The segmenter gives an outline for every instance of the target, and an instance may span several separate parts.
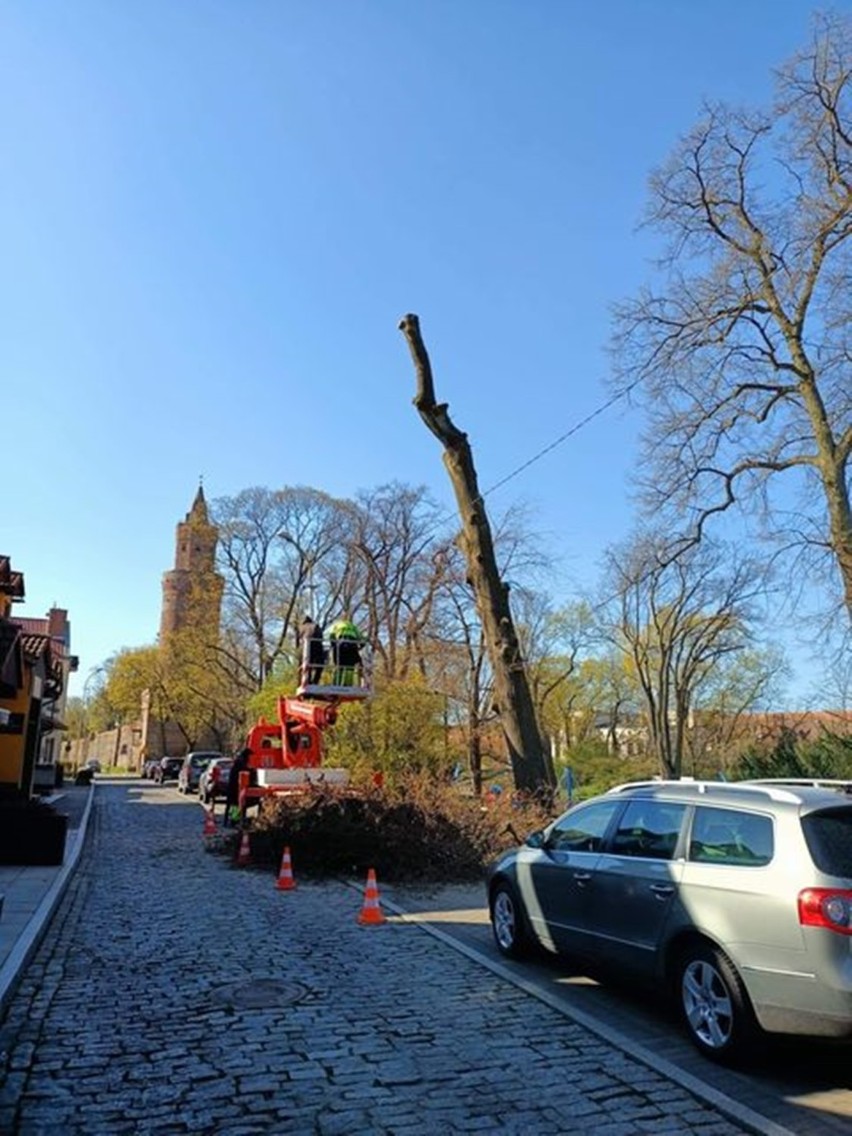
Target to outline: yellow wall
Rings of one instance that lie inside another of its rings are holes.
[[[29,668],[24,667],[24,686],[13,699],[0,699],[0,706],[11,712],[24,715],[23,731],[19,734],[0,734],[0,783],[13,784],[20,788],[22,774],[28,714],[30,706],[29,694],[31,679]]]

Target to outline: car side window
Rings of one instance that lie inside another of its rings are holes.
[[[674,854],[687,806],[680,804],[640,799],[629,802],[620,820],[609,850],[612,854],[653,859],[670,860]]]
[[[550,850],[569,851],[596,852],[600,850],[604,836],[615,813],[622,802],[614,800],[597,802],[571,810],[557,821],[549,832],[546,845]]]
[[[689,849],[689,859],[696,862],[744,866],[764,866],[771,861],[774,851],[773,825],[769,816],[721,808],[699,806],[695,811]]]

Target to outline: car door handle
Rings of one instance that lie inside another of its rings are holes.
[[[673,885],[669,884],[650,884],[650,889],[658,898],[668,898],[673,894],[675,889]]]
[[[592,877],[592,872],[580,872],[578,871],[573,873],[573,879],[578,883],[583,884],[589,881]]]

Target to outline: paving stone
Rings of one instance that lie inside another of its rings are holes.
[[[130,802],[141,790],[98,786],[90,840],[59,909],[0,1026],[0,1128],[25,1136],[120,1136],[123,1132],[162,1136],[274,1133],[283,1136],[424,1136],[458,1132],[546,1136],[564,1131],[564,1118],[598,1136],[695,1131],[700,1136],[733,1136],[742,1130],[671,1082],[409,924],[391,922],[376,930],[357,926],[360,894],[339,881],[303,882],[283,903],[269,872],[234,870],[200,842],[197,805],[146,788],[146,808]]]

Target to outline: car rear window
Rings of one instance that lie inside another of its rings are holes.
[[[812,859],[819,870],[827,874],[852,879],[852,808],[844,807],[805,814],[802,820],[803,831]]]
[[[689,849],[689,860],[697,862],[754,867],[764,866],[771,861],[774,849],[772,821],[768,816],[728,809],[702,806],[696,809],[692,827]]]

